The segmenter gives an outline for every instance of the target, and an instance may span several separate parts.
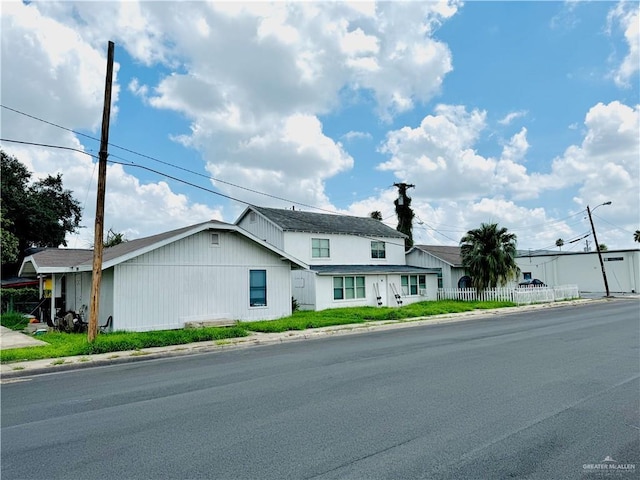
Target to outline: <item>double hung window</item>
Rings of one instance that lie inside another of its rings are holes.
[[[381,241],[371,241],[371,258],[374,259],[386,259],[385,242]]]
[[[330,244],[329,239],[312,238],[312,258],[330,258]]]

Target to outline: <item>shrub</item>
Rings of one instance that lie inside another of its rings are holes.
[[[29,322],[29,318],[24,315],[20,313],[12,312],[1,314],[0,321],[1,325],[12,330],[24,330]]]

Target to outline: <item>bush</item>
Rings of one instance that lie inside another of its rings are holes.
[[[24,330],[29,322],[29,318],[24,315],[20,313],[12,312],[1,314],[0,321],[1,325],[12,330]]]
[[[2,312],[9,312],[14,311],[16,304],[37,303],[39,300],[37,288],[5,288],[0,290],[0,308]]]

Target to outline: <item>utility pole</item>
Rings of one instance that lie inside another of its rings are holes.
[[[99,304],[100,290],[102,267],[103,245],[104,207],[105,199],[107,159],[112,84],[114,53],[114,43],[109,40],[108,45],[107,65],[101,136],[97,189],[97,197],[95,219],[93,265],[88,332],[88,340],[91,344],[97,337],[98,326]]]
[[[600,248],[600,245],[597,238],[595,229],[594,224],[592,219],[590,207],[587,204],[587,211],[591,226],[595,244],[600,264],[603,278],[606,292],[606,297],[610,297],[610,292],[605,270],[604,264]],[[611,202],[608,202],[601,205],[606,205],[611,204]]]
[[[407,194],[407,188],[415,188],[415,185],[402,182],[403,183],[393,183],[398,188],[399,194],[398,198],[394,202],[398,223],[396,230],[408,236],[405,240],[405,250],[409,250],[413,246],[412,225],[414,214],[410,206],[411,204],[411,199]]]

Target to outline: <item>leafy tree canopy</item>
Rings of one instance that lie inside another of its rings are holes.
[[[506,227],[499,228],[497,224],[483,224],[479,228],[468,231],[460,240],[462,261],[464,266],[471,277],[473,286],[480,292],[488,288],[494,288],[500,285],[505,285],[509,280],[517,277],[519,270],[515,260],[517,240],[516,234],[508,233]]]
[[[22,255],[26,249],[33,246],[50,247],[66,246],[66,234],[76,232],[81,222],[81,205],[72,195],[72,191],[63,189],[62,174],[50,175],[31,184],[31,174],[26,167],[15,158],[0,150],[1,162],[1,191],[3,246],[5,239],[5,228],[7,235],[17,239],[18,255]],[[3,254],[3,264],[5,259]]]

